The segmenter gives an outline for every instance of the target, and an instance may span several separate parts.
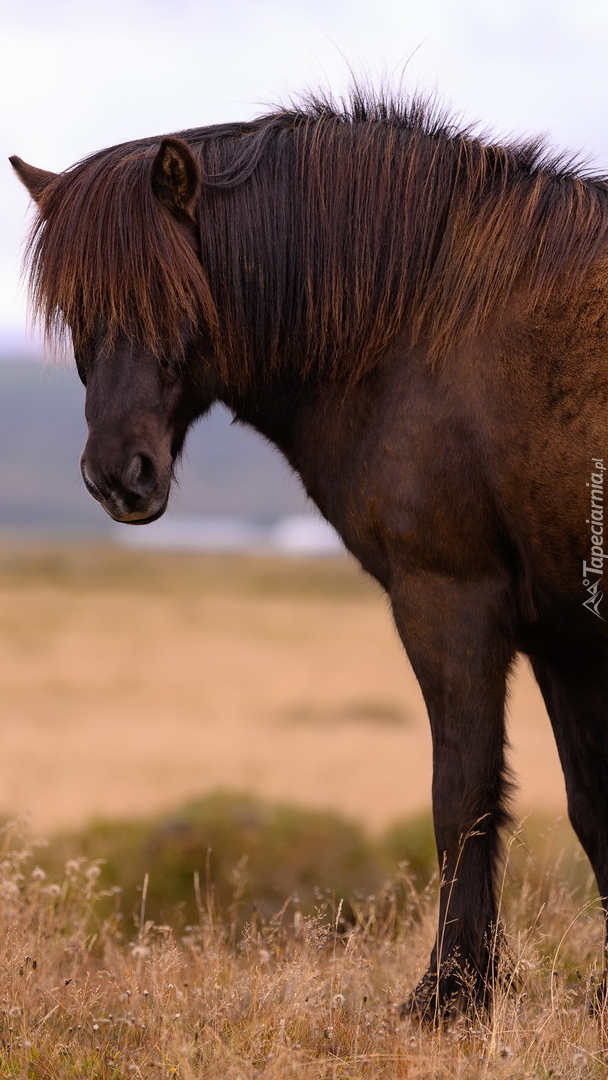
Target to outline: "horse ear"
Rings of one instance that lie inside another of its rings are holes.
[[[9,160],[21,181],[27,189],[31,197],[38,202],[47,185],[58,175],[52,172],[39,169],[28,164],[17,156],[11,156]]]
[[[152,165],[152,188],[159,201],[178,219],[196,220],[196,200],[199,182],[199,171],[197,163],[188,145],[180,139],[168,137],[163,139]]]

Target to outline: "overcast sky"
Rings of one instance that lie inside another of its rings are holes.
[[[124,140],[228,120],[249,119],[307,89],[330,86],[337,94],[348,88],[349,71],[411,90],[432,90],[459,115],[500,136],[546,132],[555,146],[581,152],[608,173],[608,4],[600,0],[458,0],[192,0],[3,0],[0,51],[0,141],[4,159],[14,152],[37,166],[60,171],[88,152]],[[25,324],[25,295],[19,280],[20,249],[27,222],[27,198],[7,163],[0,171],[0,342],[20,338]]]

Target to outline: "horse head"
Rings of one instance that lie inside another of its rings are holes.
[[[117,340],[110,352],[91,350],[89,356],[77,356],[78,369],[86,389],[85,415],[88,427],[88,437],[80,462],[82,476],[87,490],[116,521],[142,525],[161,516],[167,507],[175,462],[182,448],[191,417],[185,410],[184,378],[177,366],[160,364],[156,357],[136,347],[124,337]]]
[[[135,524],[150,522],[162,515],[167,507],[176,460],[181,452],[189,425],[208,408],[214,397],[207,379],[192,374],[190,362],[202,343],[192,330],[192,319],[184,318],[169,340],[165,337],[161,354],[139,337],[137,317],[126,327],[115,318],[121,285],[121,262],[114,254],[114,273],[106,276],[109,281],[107,300],[101,293],[97,316],[90,320],[92,287],[87,300],[85,281],[79,306],[88,310],[86,333],[80,325],[81,309],[70,310],[71,300],[56,305],[71,334],[78,371],[86,390],[85,412],[89,434],[81,459],[81,473],[88,491],[116,521]],[[198,260],[196,204],[199,183],[197,163],[187,145],[179,139],[165,138],[154,157],[149,154],[147,180],[152,194],[151,205],[181,244]],[[62,176],[37,169],[14,157],[10,161],[38,207],[43,229]],[[124,276],[131,279],[131,296],[136,292],[128,267]],[[77,277],[78,263],[71,270],[72,279]],[[126,245],[138,243],[126,234]],[[88,274],[98,291],[93,270]],[[108,236],[106,249],[115,241]],[[69,257],[64,254],[63,263],[69,265]]]

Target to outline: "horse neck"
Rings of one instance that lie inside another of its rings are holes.
[[[233,412],[236,421],[249,425],[280,449],[289,459],[294,429],[301,413],[309,408],[318,390],[315,386],[293,377],[274,378],[269,384],[257,384],[237,392],[227,388],[220,396],[220,401]]]

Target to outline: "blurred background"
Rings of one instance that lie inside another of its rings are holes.
[[[11,814],[29,809],[39,830],[73,826],[94,816],[143,815],[219,787],[341,812],[378,832],[397,816],[424,810],[430,801],[430,746],[422,701],[394,635],[384,601],[341,554],[336,536],[319,520],[277,454],[218,410],[191,433],[177,492],[163,521],[140,530],[113,524],[84,492],[77,463],[84,440],[83,391],[70,364],[46,357],[35,331],[29,332],[20,263],[29,214],[27,196],[7,164],[0,172],[0,684],[1,701],[0,808]],[[353,76],[409,94],[421,90],[434,94],[465,122],[504,139],[546,132],[550,144],[582,156],[600,172],[608,169],[607,7],[598,0],[428,0],[423,5],[409,0],[104,0],[3,0],[0,51],[0,140],[4,157],[14,153],[44,169],[59,170],[106,144],[218,122],[250,119],[311,89],[328,88],[337,96],[347,92]],[[535,688],[525,670],[518,677],[511,706],[515,767],[523,782],[518,806],[563,813],[562,782],[547,723]]]

